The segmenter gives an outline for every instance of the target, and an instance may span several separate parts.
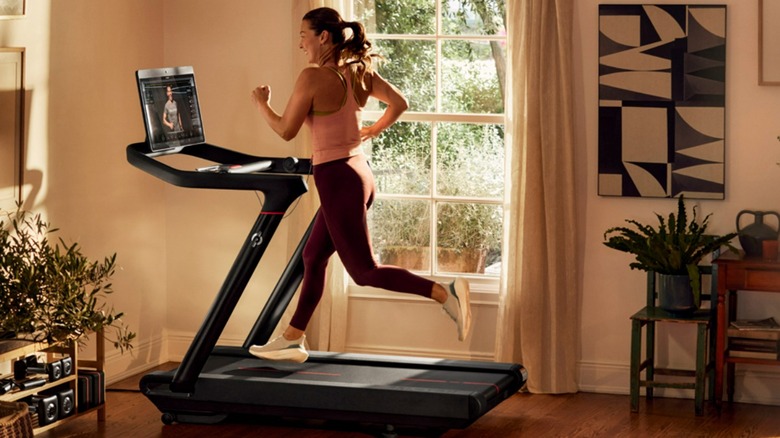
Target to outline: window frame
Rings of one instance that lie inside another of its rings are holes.
[[[451,202],[495,205],[500,208],[505,209],[506,186],[503,194],[499,197],[450,196],[438,194],[437,179],[438,166],[437,141],[438,124],[443,123],[494,124],[504,126],[504,150],[507,150],[508,133],[506,129],[508,125],[507,115],[508,107],[505,93],[503,108],[504,112],[500,114],[444,112],[424,112],[408,110],[401,115],[397,122],[417,122],[430,124],[431,130],[430,148],[431,152],[430,192],[424,195],[414,194],[384,193],[377,191],[376,200],[420,200],[429,202],[430,214],[430,234],[431,262],[427,270],[413,272],[436,281],[444,281],[456,276],[468,277],[473,289],[478,292],[498,294],[501,275],[466,273],[438,272],[435,251],[438,246],[437,224],[438,204]],[[442,53],[444,43],[448,41],[489,42],[497,41],[506,44],[507,40],[506,35],[450,34],[443,34],[441,3],[447,0],[435,0],[436,34],[395,34],[367,33],[367,37],[370,41],[383,40],[426,41],[435,43],[435,84],[436,90],[442,91],[442,67],[444,59]],[[363,109],[363,121],[376,121],[384,111]],[[440,111],[442,107],[442,92],[437,92],[435,96],[435,110]],[[348,1],[348,17],[354,17],[354,4]],[[501,162],[501,170],[505,169],[505,162]],[[501,261],[505,260],[502,247]],[[506,65],[507,77],[510,65]],[[505,151],[505,161],[508,156]]]

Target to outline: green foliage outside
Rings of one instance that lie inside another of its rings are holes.
[[[488,252],[487,264],[500,261],[503,212],[500,205],[504,187],[504,130],[503,125],[468,123],[423,122],[400,122],[372,141],[370,148],[371,160],[379,191],[384,195],[408,195],[422,199],[382,199],[372,208],[370,226],[375,246],[430,246],[431,197],[478,198],[479,202],[436,202],[436,235],[438,247],[457,250],[474,249]],[[372,39],[375,50],[387,60],[378,67],[381,75],[400,88],[410,102],[410,112],[457,114],[504,114],[503,98],[505,59],[503,42],[475,39],[471,36],[501,34],[505,28],[505,2],[501,0],[442,0],[442,33],[463,38],[441,40],[440,65],[436,65],[437,56],[435,0],[354,0],[356,18],[365,24],[368,32],[381,35]],[[414,34],[415,39],[399,39],[398,34]],[[374,101],[367,109],[381,109]],[[437,73],[442,88],[437,90]],[[437,175],[433,188],[431,174]]]

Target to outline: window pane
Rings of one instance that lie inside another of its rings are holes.
[[[498,275],[493,269],[485,269],[500,262],[502,227],[502,209],[499,205],[467,203],[439,203],[437,211],[437,237],[438,241],[437,254],[437,271],[442,272],[483,273]]]
[[[442,19],[443,33],[453,35],[505,35],[505,13],[506,7],[505,0],[442,0]]]
[[[386,80],[400,89],[410,103],[409,111],[430,112],[435,110],[435,59],[436,53],[435,42],[431,41],[405,40],[374,40],[376,52],[384,56],[385,60],[377,69]],[[375,110],[379,108],[376,99],[371,99],[366,108],[368,110]]]
[[[437,190],[439,195],[450,196],[479,197],[499,199],[503,197],[504,181],[504,125],[452,123],[439,123],[437,133]]]
[[[504,84],[504,49],[498,42],[476,41],[459,41],[443,41],[442,52],[442,111],[457,113],[483,113],[502,114],[504,110],[503,96]]]
[[[429,201],[378,199],[369,211],[368,220],[375,253],[379,263],[399,266],[413,270],[430,270],[430,205]]]
[[[433,34],[435,30],[435,0],[353,0],[355,20],[359,21],[364,24],[368,33],[399,34]]]
[[[429,123],[406,122],[398,122],[390,127],[378,137],[372,140],[368,150],[371,160],[371,166],[375,177],[377,189],[380,193],[398,194],[429,195],[431,190],[430,185],[431,127]]]

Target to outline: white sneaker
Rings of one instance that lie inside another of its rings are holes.
[[[459,341],[463,341],[469,334],[471,327],[470,290],[468,281],[462,278],[458,278],[452,283],[445,286],[448,292],[448,298],[443,305],[444,310],[453,320],[456,324],[458,332],[458,337]]]
[[[264,345],[260,346],[254,345],[249,347],[249,352],[253,355],[260,358],[269,360],[302,363],[308,359],[309,355],[304,347],[305,335],[295,340],[286,340],[282,334]]]

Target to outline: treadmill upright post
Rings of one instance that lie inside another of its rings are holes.
[[[304,272],[302,256],[303,250],[308,240],[319,211],[315,215],[300,241],[281,276],[244,343],[242,347],[246,349],[253,345],[261,345],[266,343],[269,339],[290,302],[302,280]]]
[[[282,218],[282,214],[271,214],[261,211],[230,270],[205,319],[183,359],[170,385],[171,392],[192,392],[199,375],[238,302],[246,286],[268,245]]]

